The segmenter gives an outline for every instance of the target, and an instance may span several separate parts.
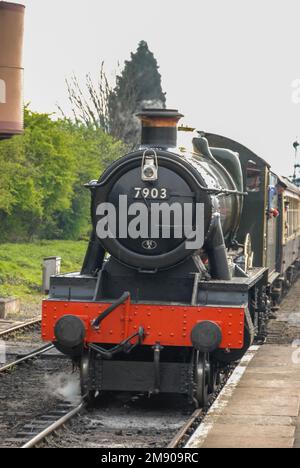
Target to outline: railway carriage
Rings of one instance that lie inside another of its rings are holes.
[[[92,233],[81,272],[51,277],[49,298],[43,302],[42,335],[44,340],[53,342],[58,349],[72,358],[80,367],[82,393],[87,397],[106,390],[177,393],[184,394],[199,405],[206,406],[209,394],[214,391],[223,367],[241,358],[255,339],[265,339],[268,318],[286,286],[292,281],[291,272],[296,270],[299,250],[298,188],[273,174],[268,163],[238,142],[217,135],[200,133],[189,134],[190,147],[177,145],[178,123],[181,116],[176,110],[147,110],[139,114],[142,124],[142,138],[140,147],[112,164],[99,179],[86,184],[91,194]],[[156,229],[144,233],[141,223],[147,219]],[[134,225],[139,227],[138,235],[129,236],[127,230]],[[175,205],[182,215],[189,206],[189,217],[177,218]],[[163,207],[165,211],[153,220],[154,212]],[[139,209],[144,217],[135,217]],[[202,243],[195,242],[202,235]],[[166,222],[166,209],[170,216]]]
[[[279,202],[281,216],[279,220],[277,249],[278,247],[278,254],[277,271],[281,274],[278,278],[276,295],[280,298],[285,291],[291,286],[297,276],[297,272],[299,268],[300,248],[300,189],[293,184],[286,178],[280,177],[279,180],[280,191]]]

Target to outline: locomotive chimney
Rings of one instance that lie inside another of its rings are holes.
[[[163,109],[144,109],[136,116],[140,118],[142,127],[141,138],[141,146],[145,147],[163,148],[161,149],[174,148],[177,146],[177,126],[180,119],[183,115],[177,112],[179,110]]]
[[[23,129],[23,73],[22,64],[24,18],[25,8],[23,5],[7,2],[0,1],[0,138],[6,138],[13,135],[22,133]]]

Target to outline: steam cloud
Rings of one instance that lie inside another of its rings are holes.
[[[61,373],[55,376],[51,375],[46,375],[45,377],[46,389],[47,393],[51,395],[64,401],[68,401],[72,403],[77,403],[80,399],[80,385],[79,381],[78,376],[74,374],[70,375],[70,374]]]

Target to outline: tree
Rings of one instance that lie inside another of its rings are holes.
[[[115,86],[110,85],[105,72],[103,62],[101,66],[98,81],[94,83],[90,74],[86,75],[85,89],[83,89],[75,75],[67,82],[68,94],[76,124],[80,122],[89,127],[96,128],[101,128],[104,132],[109,133],[118,139],[123,141],[133,147],[139,142],[139,123],[134,114],[144,107],[151,107],[164,108],[166,101],[165,93],[162,92],[161,77],[156,59],[145,41],[140,41],[136,52],[131,54],[131,59],[125,62],[124,69],[116,78]]]
[[[83,123],[87,126],[91,126],[96,129],[101,128],[104,132],[109,133],[110,129],[110,118],[108,106],[109,101],[109,97],[112,91],[107,78],[104,68],[104,64],[102,61],[101,65],[98,80],[95,84],[90,74],[86,75],[86,94],[82,89],[76,76],[74,73],[70,80],[66,80],[68,95],[71,106],[74,119],[76,124]],[[64,111],[59,107],[62,114],[66,119]]]
[[[50,115],[34,113],[25,108],[25,130],[24,135],[15,137],[10,140],[0,142],[0,164],[1,168],[0,187],[0,242],[7,241],[24,241],[39,239],[79,238],[88,234],[90,227],[90,212],[89,208],[90,196],[83,184],[90,180],[98,178],[106,166],[124,152],[124,146],[101,130],[74,123],[66,119],[52,120]]]
[[[139,125],[134,115],[138,111],[145,107],[151,107],[164,108],[166,103],[165,93],[163,93],[161,83],[161,77],[156,59],[145,41],[140,41],[136,53],[131,53],[131,60],[125,62],[125,66],[120,76],[117,77],[116,86],[109,96],[109,107],[111,133],[118,138],[133,146],[137,144],[139,139]]]

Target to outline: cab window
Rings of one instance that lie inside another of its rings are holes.
[[[262,184],[262,175],[261,171],[257,166],[257,165],[254,161],[250,160],[249,160],[247,165],[246,174],[246,180],[247,192],[259,192],[261,188]]]

